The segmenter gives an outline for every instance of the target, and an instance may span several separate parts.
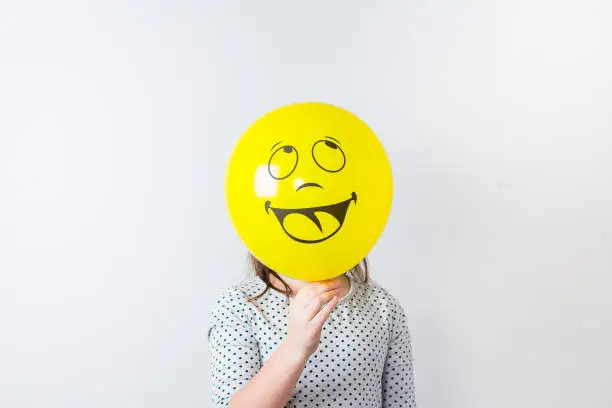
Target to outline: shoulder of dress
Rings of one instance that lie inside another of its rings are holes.
[[[265,284],[257,277],[250,277],[237,284],[226,289],[217,297],[217,304],[223,303],[230,304],[246,303],[252,298],[260,294],[265,288]]]

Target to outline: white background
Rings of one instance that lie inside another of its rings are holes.
[[[205,407],[210,405],[206,324],[216,295],[246,275],[245,253],[225,213],[223,174],[234,143],[251,122],[270,109],[295,101],[323,100],[355,111],[376,131],[388,150],[394,169],[396,193],[390,224],[371,255],[374,278],[400,299],[409,316],[413,336],[419,406],[425,408],[612,407],[612,63],[612,7],[608,1],[479,1],[457,0],[365,1],[98,1],[0,1],[0,406],[7,408]]]

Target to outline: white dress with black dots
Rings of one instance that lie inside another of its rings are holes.
[[[400,304],[384,289],[374,283],[365,284],[351,279],[351,286],[347,295],[341,298],[324,326],[319,347],[307,362],[286,407],[389,407],[416,408],[415,393],[410,337],[405,314]],[[246,300],[260,293],[266,286],[259,278],[253,277],[225,291],[218,300],[213,311],[208,333],[212,370],[212,398],[216,407],[227,407],[231,397],[255,375],[287,334],[288,297],[270,288],[263,297],[253,301]]]

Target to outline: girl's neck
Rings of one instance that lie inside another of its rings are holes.
[[[307,285],[311,282],[294,279],[284,275],[279,274],[283,281],[287,283],[293,295],[303,287]],[[338,279],[342,280],[342,285],[338,294],[340,298],[344,297],[349,291],[351,286],[350,279],[344,274],[332,279],[333,281]],[[275,276],[271,274],[270,277],[270,281],[273,287],[280,290],[284,290],[284,286]]]

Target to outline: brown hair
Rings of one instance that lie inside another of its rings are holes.
[[[288,296],[291,295],[291,290],[288,284],[283,280],[279,274],[265,265],[252,255],[249,252],[249,261],[252,272],[264,282],[266,286],[262,293],[251,298],[250,300],[255,300],[264,295],[271,287]],[[356,280],[367,283],[369,278],[368,262],[366,257],[364,259],[348,271],[345,274]],[[284,289],[279,289],[272,286],[270,279],[271,275],[283,284]]]

